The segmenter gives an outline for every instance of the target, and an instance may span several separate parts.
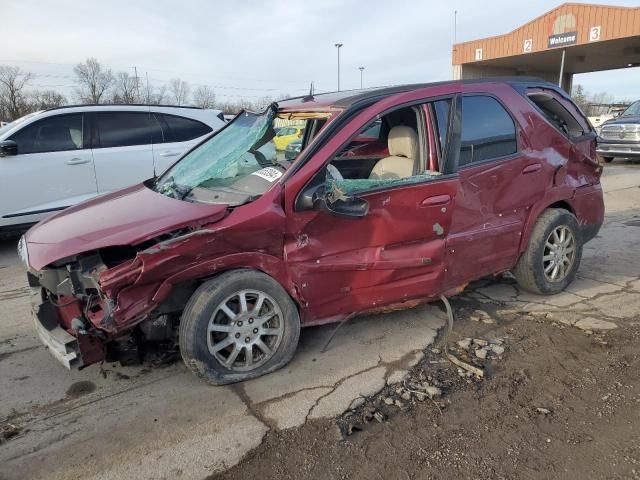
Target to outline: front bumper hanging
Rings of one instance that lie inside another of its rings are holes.
[[[41,303],[41,292],[39,288],[32,288],[32,308],[34,316],[36,330],[40,339],[54,357],[68,369],[78,369],[84,366],[81,355],[79,342],[77,338],[70,334],[59,325],[56,309],[50,302]]]

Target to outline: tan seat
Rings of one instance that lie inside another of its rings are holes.
[[[390,130],[388,138],[388,147],[390,156],[380,159],[375,165],[369,177],[371,179],[386,179],[390,180],[411,177],[414,173],[414,167],[418,152],[418,137],[416,132],[413,128],[406,126],[396,126]]]

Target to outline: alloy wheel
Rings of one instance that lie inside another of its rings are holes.
[[[229,296],[217,306],[209,322],[207,330],[207,341],[209,352],[226,368],[233,371],[246,371],[254,369],[268,361],[276,352],[282,340],[284,332],[284,322],[282,312],[276,301],[270,296],[264,292],[256,290],[241,290]]]
[[[564,225],[560,225],[552,230],[545,242],[543,254],[543,265],[545,277],[551,282],[559,282],[565,279],[574,264],[576,252],[576,242],[575,237],[570,228]]]

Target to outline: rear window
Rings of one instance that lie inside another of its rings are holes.
[[[461,147],[459,162],[459,167],[472,163],[504,157],[517,152],[516,128],[513,120],[503,106],[494,98],[486,96],[474,96],[463,96],[462,103]]]
[[[212,132],[212,128],[205,124],[195,120],[168,114],[160,114],[156,113],[155,115],[158,116],[163,124],[165,142],[182,142],[191,140]]]

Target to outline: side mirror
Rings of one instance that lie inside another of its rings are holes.
[[[321,204],[329,212],[337,216],[361,218],[367,215],[369,206],[366,200],[350,195],[346,192],[341,190],[341,183],[344,179],[338,169],[329,163],[326,170],[325,191]]]
[[[366,200],[356,197],[348,197],[345,199],[337,200],[333,201],[325,200],[325,208],[331,213],[338,216],[361,218],[366,216],[368,212],[369,206],[368,202]]]
[[[18,151],[18,146],[16,142],[11,140],[6,140],[1,142],[0,143],[0,156],[12,156],[17,155]]]

